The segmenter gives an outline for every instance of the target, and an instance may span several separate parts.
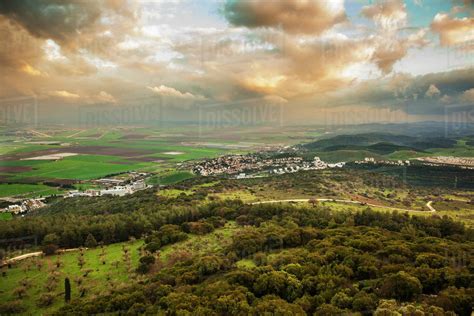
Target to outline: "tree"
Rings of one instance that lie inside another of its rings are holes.
[[[318,201],[316,198],[310,198],[308,202],[314,207],[317,205],[318,205],[319,202]]]
[[[370,295],[362,291],[358,293],[357,293],[354,298],[352,304],[353,310],[359,311],[363,313],[364,315],[367,314],[372,314],[372,313],[376,307],[376,302],[374,298]]]
[[[289,303],[281,298],[271,295],[268,295],[259,300],[258,300],[255,306],[254,310],[254,314],[259,315],[306,315],[303,309],[298,305]]]
[[[65,290],[65,302],[68,303],[70,301],[71,297],[71,287],[69,278],[65,278],[65,284],[64,282]]]
[[[88,248],[93,248],[97,247],[97,242],[95,238],[92,234],[89,233],[86,238],[85,245]]]
[[[294,276],[286,272],[282,271],[271,271],[263,274],[258,277],[254,285],[254,290],[257,295],[261,295],[272,294],[277,295],[289,301],[292,301],[299,297],[302,293],[302,286],[299,280]]]
[[[16,301],[8,302],[1,304],[0,305],[0,315],[6,315],[19,314],[25,312],[26,309],[24,305],[21,301],[17,300]]]
[[[201,276],[209,275],[215,273],[219,271],[223,265],[223,263],[222,259],[216,256],[203,256],[197,263],[197,269],[199,272]]]
[[[161,247],[161,245],[159,241],[152,241],[145,246],[145,250],[150,251],[148,252],[154,253],[158,251]]]
[[[18,296],[19,299],[24,298],[22,297],[26,294],[27,288],[24,286],[20,286],[16,288],[13,293],[14,295]]]
[[[141,257],[139,261],[140,263],[137,269],[137,272],[141,274],[145,274],[149,272],[152,265],[154,264],[156,260],[154,256],[148,255],[146,256]]]
[[[55,297],[53,293],[43,293],[39,298],[37,302],[38,307],[46,307],[52,305]]]
[[[421,294],[422,290],[422,286],[419,279],[403,271],[397,273],[383,279],[383,283],[380,290],[382,296],[388,298],[394,298],[401,301],[408,301]]]
[[[42,242],[42,250],[45,255],[54,255],[59,247],[59,237],[54,233],[50,233],[52,234],[47,234],[44,238]]]

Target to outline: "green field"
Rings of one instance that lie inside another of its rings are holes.
[[[167,185],[174,184],[193,177],[194,176],[192,173],[185,171],[174,171],[172,172],[168,172],[154,176],[149,179],[148,178],[148,183],[154,185]]]
[[[0,213],[0,221],[5,221],[10,220],[14,217],[13,216],[12,214],[8,212],[3,212],[5,213]]]
[[[0,167],[4,167],[0,174],[0,183],[14,183],[17,188],[10,187],[0,191],[0,198],[20,194],[26,194],[33,196],[39,194],[54,194],[56,191],[47,191],[40,183],[44,181],[67,180],[83,181],[82,187],[87,187],[87,181],[111,175],[133,171],[154,173],[158,174],[149,181],[153,184],[171,184],[190,178],[191,174],[187,172],[162,172],[166,170],[174,170],[177,164],[185,161],[213,157],[237,150],[220,148],[210,148],[201,144],[202,139],[196,135],[195,127],[184,129],[134,128],[114,128],[68,129],[51,127],[42,129],[40,133],[51,137],[42,137],[34,133],[20,141],[16,138],[6,137],[0,139]],[[22,160],[28,158],[49,154],[44,150],[53,150],[61,152],[68,152],[68,147],[72,147],[74,151],[80,154],[54,161],[36,160]],[[87,150],[93,146],[99,148],[97,154],[92,150]],[[18,159],[12,159],[11,155],[17,155]],[[20,172],[15,167],[23,168]],[[6,159],[2,160],[2,154]],[[186,141],[185,145],[181,144]]]
[[[55,188],[41,184],[4,184],[0,183],[0,197],[15,196],[29,197],[30,196],[39,196],[43,195],[43,196],[62,193],[61,191]]]
[[[196,254],[203,255],[212,255],[225,248],[230,242],[230,238],[235,231],[239,228],[234,221],[226,223],[224,227],[217,229],[211,233],[204,235],[200,235],[188,234],[188,238],[187,240],[163,247],[160,251],[160,260],[167,261],[172,254],[182,251],[190,251]]]
[[[23,261],[9,269],[3,268],[6,274],[0,283],[0,301],[4,302],[18,299],[14,292],[24,282],[29,283],[24,297],[21,301],[23,306],[27,308],[29,315],[40,315],[51,312],[64,305],[64,278],[68,277],[71,282],[72,301],[78,298],[80,294],[75,280],[80,276],[85,290],[85,296],[89,297],[112,289],[124,284],[132,278],[134,274],[127,271],[127,267],[122,258],[124,245],[129,249],[130,255],[131,268],[134,269],[137,265],[139,254],[138,248],[142,245],[144,241],[135,241],[133,242],[112,244],[104,247],[105,255],[104,254],[105,264],[102,264],[101,253],[101,248],[90,249],[84,251],[85,264],[81,270],[78,264],[79,251],[73,251],[40,259],[32,258]],[[40,309],[36,306],[40,296],[48,292],[54,296],[53,305]],[[57,280],[55,287],[49,292],[45,287],[48,281],[54,275]],[[56,264],[59,259],[60,267],[56,269]],[[38,263],[42,264],[40,269]]]

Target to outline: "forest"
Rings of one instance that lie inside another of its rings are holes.
[[[89,233],[100,243],[113,242],[133,236],[146,236],[141,258],[134,273],[147,277],[99,295],[73,300],[58,310],[56,314],[137,313],[201,314],[210,315],[229,314],[234,315],[271,313],[283,315],[306,314],[326,315],[352,312],[383,315],[388,311],[403,313],[419,311],[432,315],[443,315],[450,312],[460,315],[470,315],[474,296],[472,267],[473,231],[448,218],[410,216],[406,214],[374,212],[368,209],[357,213],[336,212],[318,205],[303,207],[287,205],[266,205],[250,206],[238,201],[218,201],[196,209],[169,205],[165,209],[146,212],[110,214],[104,223],[94,216],[89,216],[90,220],[75,228],[67,221],[76,221],[76,217],[63,217],[67,224],[61,230],[49,231],[41,241],[45,253],[57,247],[77,246],[84,242],[93,247],[92,241],[83,240],[84,227],[90,227]],[[233,220],[239,227],[230,237],[229,243],[219,252],[209,253],[177,252],[165,260],[160,257],[161,247],[183,241],[193,235],[205,235]],[[1,313],[21,311],[21,304],[11,302],[1,305]]]

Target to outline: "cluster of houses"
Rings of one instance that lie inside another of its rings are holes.
[[[318,157],[314,157],[314,161],[305,161],[302,159],[298,164],[286,166],[287,167],[274,169],[270,172],[277,174],[293,173],[302,170],[306,171],[307,170],[321,170],[331,168],[341,168],[345,166],[345,162],[329,163],[324,162]]]
[[[396,160],[398,161],[392,160],[376,160],[375,158],[371,157],[365,157],[364,160],[356,161],[353,163],[358,164],[382,164],[386,165],[405,166],[410,166],[410,164],[411,164],[409,160]]]
[[[129,184],[119,185],[110,186],[104,189],[90,189],[85,191],[81,191],[77,190],[69,191],[65,197],[75,197],[86,196],[90,197],[110,195],[117,196],[123,196],[134,193],[148,188],[152,186],[147,186],[144,180],[139,180],[133,182]]]
[[[26,213],[45,206],[44,199],[45,198],[40,198],[38,199],[30,199],[22,201],[20,204],[14,204],[2,209],[0,209],[0,213],[5,212],[11,213],[17,215]]]
[[[146,173],[130,172],[123,178],[106,178],[95,180],[93,181],[102,188],[100,189],[91,189],[83,191],[77,190],[72,190],[62,196],[65,198],[86,196],[90,197],[111,195],[114,196],[123,196],[152,187],[150,185],[146,185],[145,179],[150,175]],[[45,206],[45,198],[39,198],[37,199],[29,199],[25,200],[20,203],[9,206],[0,210],[0,213],[5,212],[11,213],[15,215],[23,214]]]
[[[466,169],[474,169],[474,158],[462,157],[443,156],[440,156],[436,157],[425,157],[416,159],[428,165],[442,165],[457,166]]]
[[[219,157],[214,159],[201,162],[193,166],[192,171],[196,174],[204,176],[221,175],[231,175],[238,174],[238,179],[249,177],[245,174],[248,172],[254,172],[265,171],[276,174],[292,173],[302,170],[314,170],[330,168],[340,168],[344,166],[346,162],[340,162],[332,164],[322,161],[319,157],[315,157],[313,161],[309,161],[305,160],[301,157],[265,158],[254,155],[228,155]]]
[[[146,185],[145,180],[143,179],[124,184],[122,180],[108,179],[99,179],[100,182],[105,185],[105,189],[92,189],[84,191],[73,190],[64,195],[64,198],[73,197],[79,197],[86,196],[90,197],[111,195],[114,196],[123,196],[152,187],[150,185]],[[8,212],[16,215],[24,214],[45,206],[47,205],[44,202],[45,198],[39,198],[37,199],[28,199],[21,202],[21,203],[10,205],[6,208],[0,209],[0,213]],[[112,185],[119,183],[121,185]]]

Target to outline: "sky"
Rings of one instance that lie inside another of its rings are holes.
[[[208,105],[217,108],[233,104],[265,103],[283,108],[287,121],[306,123],[323,121],[328,114],[338,117],[358,117],[375,121],[405,121],[442,120],[448,110],[472,111],[474,107],[474,8],[472,0],[338,0],[314,1],[308,0],[280,1],[258,0],[246,1],[230,0],[164,1],[112,0],[95,1],[89,0],[0,0],[0,101],[14,98],[34,96],[40,109],[44,109],[53,116],[76,115],[81,107],[113,109],[148,98],[160,98],[173,116],[190,118],[199,106]]]

